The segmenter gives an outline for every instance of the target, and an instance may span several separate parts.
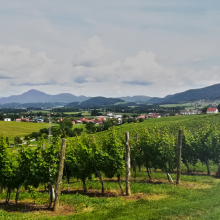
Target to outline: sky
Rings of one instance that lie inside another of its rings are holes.
[[[116,97],[125,96],[144,95],[154,97],[162,97],[191,89],[200,88],[215,84],[220,83],[220,4],[219,0],[117,0],[106,1],[102,0],[40,0],[36,1],[24,0],[1,1],[0,14],[0,97],[6,97],[23,93],[31,89],[36,89],[50,94],[69,93],[76,95]]]

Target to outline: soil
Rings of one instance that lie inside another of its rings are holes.
[[[82,191],[84,190],[70,190],[69,192],[66,190],[62,190],[61,193],[64,194],[76,194],[76,193],[84,195],[91,197],[115,197],[120,196],[120,191],[107,191],[106,189],[105,193],[103,193],[98,190],[91,190],[87,189],[89,190],[85,193],[85,192]]]
[[[32,203],[18,202],[18,204],[16,204],[12,201],[7,204],[7,203],[4,202],[6,201],[0,200],[0,209],[1,209],[10,213],[26,213],[41,214],[45,214],[50,216],[65,215],[69,215],[75,213],[75,208],[72,206],[67,205],[61,206],[59,206],[59,211],[56,213],[53,212],[53,208],[48,209],[48,206],[44,205],[40,205]]]

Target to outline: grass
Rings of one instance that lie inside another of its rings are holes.
[[[72,129],[79,128],[83,128],[84,133],[86,131],[86,127],[85,129],[86,124],[74,124]]]
[[[113,105],[119,105],[129,103],[127,102],[118,102]]]
[[[33,132],[37,132],[41,129],[43,128],[47,128],[49,127],[48,123],[37,123],[19,122],[10,122],[0,121],[0,135],[3,135],[4,137],[8,137],[10,142],[13,142],[15,136],[23,137],[26,135],[28,135]]]
[[[186,103],[182,104],[169,104],[159,105],[162,107],[193,107],[193,103]]]
[[[30,112],[34,113],[32,114],[36,114],[40,112],[41,112],[45,114],[45,113],[49,114],[51,112],[48,110],[34,110]]]
[[[131,190],[133,195],[130,197],[123,196],[109,197],[93,197],[81,194],[82,188],[82,182],[71,177],[70,184],[71,194],[61,193],[60,202],[60,207],[70,207],[74,213],[69,215],[62,214],[57,216],[53,216],[53,212],[24,212],[24,208],[15,212],[8,212],[4,209],[0,207],[0,219],[88,219],[173,219],[219,219],[220,210],[219,206],[220,200],[220,180],[210,176],[201,176],[181,175],[181,185],[169,184],[165,173],[159,172],[152,172],[152,177],[154,181],[158,180],[166,182],[163,184],[150,184],[143,181],[148,179],[147,174],[143,167],[142,172],[137,172],[136,180],[143,180],[138,182],[131,182]],[[42,190],[36,192],[36,197],[34,200],[30,194],[22,188],[19,199],[19,204],[26,204],[35,202],[37,205],[48,204],[48,193],[41,191],[45,188],[41,186],[36,190]],[[107,192],[119,194],[120,190],[115,178],[112,180],[104,178],[104,184]],[[89,192],[100,192],[101,186],[97,178],[86,182]],[[199,162],[195,168],[196,170],[205,172],[205,167]],[[62,190],[66,190],[67,186],[66,181],[63,179]],[[7,193],[1,193],[0,199],[5,199]],[[11,198],[14,199],[16,192],[12,192]],[[177,174],[171,174],[172,178],[175,180]],[[122,185],[125,190],[125,182],[122,180]],[[217,168],[213,166],[213,170]],[[134,177],[134,172],[131,176]]]

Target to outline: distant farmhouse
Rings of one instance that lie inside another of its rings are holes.
[[[218,113],[219,112],[217,108],[208,108],[206,112],[207,114]]]
[[[11,121],[11,118],[4,118],[4,121]]]
[[[200,114],[203,112],[199,110],[188,110],[186,111],[180,111],[180,115],[189,115]]]

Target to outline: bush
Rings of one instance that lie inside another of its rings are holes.
[[[145,120],[143,118],[139,118],[139,122],[143,122]]]
[[[22,140],[17,136],[15,136],[14,139],[14,143],[15,145],[20,144],[22,144]]]

